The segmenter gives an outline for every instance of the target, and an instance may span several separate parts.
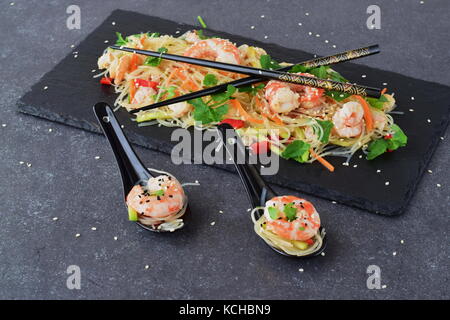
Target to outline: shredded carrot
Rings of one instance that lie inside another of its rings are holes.
[[[136,92],[136,88],[134,80],[131,80],[130,83],[129,96],[130,94],[130,102],[131,104],[134,99],[134,97]]]
[[[314,151],[311,147],[310,150],[309,149],[311,155],[325,167],[329,170],[329,171],[334,172],[334,166],[332,165],[327,161],[323,158],[321,157],[316,153]]]
[[[281,126],[285,124],[283,122],[278,116],[274,115],[271,115],[266,113],[262,113],[262,116],[269,119],[274,122]],[[262,103],[258,97],[256,95],[255,99],[255,103],[259,110],[262,110]]]
[[[356,95],[352,96],[355,97],[361,104],[364,110],[364,117],[366,125],[367,132],[371,132],[373,129],[373,118],[372,113],[368,104],[365,99],[360,96]]]
[[[250,116],[242,106],[240,102],[236,99],[231,99],[230,101],[233,107],[235,107],[238,111],[241,116],[247,121],[252,122],[258,124],[263,124],[264,122],[263,120],[257,119]]]
[[[132,72],[136,70],[137,68],[138,60],[138,56],[137,54],[133,54],[131,59],[130,64],[129,72]]]
[[[188,91],[194,91],[198,90],[198,86],[197,85],[193,80],[189,79],[188,79],[181,85],[181,89],[182,88]]]
[[[381,92],[381,95],[384,95],[386,93],[387,89],[388,88],[383,88]]]

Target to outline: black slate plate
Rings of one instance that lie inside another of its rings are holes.
[[[405,115],[395,115],[395,119],[409,137],[408,146],[369,162],[355,155],[349,167],[342,166],[343,158],[329,158],[330,162],[337,167],[333,174],[318,164],[302,165],[293,161],[281,160],[279,174],[265,178],[270,182],[380,214],[395,215],[402,213],[410,200],[423,173],[449,122],[450,88],[442,85],[411,78],[399,74],[349,63],[336,66],[336,69],[349,79],[371,86],[382,87],[382,82],[387,82],[390,89],[394,91],[399,111],[404,111]],[[184,32],[196,27],[127,11],[116,10],[73,51],[79,53],[77,58],[71,53],[37,83],[19,100],[19,110],[25,113],[95,132],[101,132],[95,121],[92,106],[99,101],[113,103],[115,96],[110,89],[99,85],[98,79],[93,79],[91,70],[97,69],[96,61],[107,45],[104,41],[114,42],[116,30],[126,35],[148,31],[174,35],[177,30]],[[118,119],[124,124],[126,133],[132,142],[145,147],[169,153],[173,145],[169,138],[173,129],[162,127],[151,127],[139,128],[131,121],[126,111],[121,110],[117,112]],[[311,58],[311,54],[299,50],[285,48],[225,33],[210,30],[206,33],[229,39],[239,44],[245,43],[265,48],[278,61],[296,62]],[[221,166],[229,170],[233,170],[232,166]],[[361,80],[362,73],[368,76]],[[48,85],[47,91],[42,89]],[[408,111],[412,107],[414,112]]]

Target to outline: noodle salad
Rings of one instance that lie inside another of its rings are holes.
[[[267,82],[239,88],[229,85],[226,92],[137,113],[137,122],[141,125],[158,125],[187,128],[193,126],[204,129],[212,127],[222,122],[228,123],[236,129],[245,144],[254,153],[272,151],[284,158],[306,163],[318,161],[330,170],[334,170],[333,166],[324,158],[328,156],[340,156],[346,158],[346,164],[355,152],[361,149],[370,160],[384,153],[406,145],[407,137],[389,114],[395,107],[395,99],[384,91],[379,99],[358,96],[272,80]],[[98,60],[99,68],[105,70],[99,75],[102,84],[113,85],[118,96],[115,103],[116,108],[125,107],[128,111],[213,86],[230,82],[247,76],[234,73],[120,51],[108,48]],[[204,36],[202,30],[194,30],[177,37],[155,33],[141,33],[124,37],[118,32],[116,45],[133,48],[187,56],[266,69],[277,69],[291,64],[275,62],[263,49],[243,44],[238,46],[225,39]],[[328,66],[309,68],[296,64],[289,72],[320,78],[344,82],[349,81]]]

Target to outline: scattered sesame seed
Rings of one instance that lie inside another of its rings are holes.
[[[391,183],[388,181],[386,181],[385,184],[387,186]]]
[[[223,211],[221,210],[219,210],[219,213],[223,213]]]
[[[115,235],[113,239],[116,241],[118,240],[118,237],[116,236]]]
[[[81,236],[82,235],[78,233],[74,236],[77,238]]]
[[[116,25],[116,22],[113,21],[112,24],[113,26]]]
[[[95,156],[94,158],[95,160],[99,160],[100,158],[100,156]]]
[[[400,243],[403,244],[404,244],[404,240],[400,240]]]
[[[353,168],[357,168],[357,167],[356,163],[353,167]]]
[[[386,285],[382,285],[382,289],[384,289],[388,287]]]
[[[359,159],[362,159],[362,155],[359,155]]]
[[[411,100],[415,100],[415,99],[412,95]]]
[[[418,3],[423,4],[424,4],[424,1],[421,1]]]
[[[259,17],[264,18],[265,18],[265,15],[262,15]]]
[[[149,265],[145,265],[145,268],[146,270],[150,268],[150,266]]]
[[[48,88],[48,86],[44,86],[43,90],[47,90]]]
[[[91,70],[92,73],[95,73],[96,71],[96,69]]]
[[[409,109],[410,112],[414,112],[414,109]]]
[[[200,182],[197,180],[195,180],[195,183],[198,184]]]
[[[364,74],[360,77],[365,78],[366,78],[366,75]]]
[[[19,164],[22,165],[25,163],[23,161],[19,161]]]
[[[49,128],[48,131],[49,132],[51,133],[53,130],[52,128]]]
[[[105,40],[104,43],[108,43],[109,41],[110,40]]]
[[[322,252],[321,255],[324,256],[325,256],[325,252]]]
[[[428,171],[427,169],[428,173],[430,173],[431,175],[432,171],[433,170],[428,169]]]
[[[333,48],[336,48],[336,45],[332,45]]]
[[[70,47],[73,48],[76,46],[72,44]]]
[[[398,253],[394,251],[392,254],[394,255],[392,256],[396,256],[397,254]]]
[[[444,140],[444,137],[440,137],[441,140]]]
[[[58,220],[58,217],[52,217],[54,218],[51,220],[56,221]]]
[[[347,162],[342,163],[343,166],[349,166],[349,163]]]
[[[212,223],[211,221],[211,226],[214,226],[215,224],[214,220]]]
[[[96,231],[98,229],[96,227],[92,227],[91,229],[92,231]]]
[[[332,204],[336,204],[337,202],[336,201],[332,201]]]
[[[441,183],[440,185],[438,182],[437,187],[441,187]]]
[[[316,37],[320,37],[320,34],[316,34]]]
[[[10,6],[14,6],[14,4],[16,3],[12,2],[11,1]]]
[[[297,24],[300,26],[302,26],[302,23],[300,22]]]
[[[122,130],[124,127],[124,125],[121,125]]]
[[[8,125],[6,124],[2,124],[2,127],[6,127]]]
[[[255,25],[254,27],[253,25],[249,28],[254,29],[255,29]]]
[[[329,40],[326,40],[323,42],[328,43],[329,43]]]
[[[304,272],[304,269],[303,268],[299,268],[299,272]]]
[[[266,35],[265,34],[264,39],[267,39],[269,37]]]
[[[32,167],[32,164],[31,163],[27,163],[27,167]]]
[[[253,209],[249,208],[248,207],[247,212],[249,212]]]
[[[308,32],[309,35],[312,35],[312,32]]]
[[[307,16],[309,16],[309,13],[307,12],[304,14]]]
[[[431,120],[429,119],[426,120],[428,121],[426,122],[431,123]]]
[[[181,32],[178,30],[174,33],[179,34]]]
[[[78,56],[76,53],[74,56],[75,60]]]
[[[381,173],[381,169],[380,171],[379,169],[375,172],[380,173]]]

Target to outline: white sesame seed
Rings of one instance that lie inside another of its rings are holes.
[[[92,231],[96,231],[98,229],[96,227],[92,227],[91,229]]]
[[[2,124],[2,127],[7,127],[7,124]]]
[[[104,43],[108,43],[110,41],[106,40],[105,39]]]
[[[113,21],[112,24],[113,26],[116,25],[116,22]]]
[[[333,48],[336,48],[336,45],[332,45]]]
[[[116,241],[118,240],[118,237],[116,236],[115,235],[113,239]]]
[[[14,6],[14,4],[16,3],[12,2],[11,1],[10,6]]]
[[[426,120],[428,121],[426,122],[431,123],[431,120],[429,119]]]
[[[265,34],[264,39],[267,39],[269,37],[266,35]]]
[[[32,167],[32,164],[31,163],[27,163],[27,167]]]
[[[316,37],[320,37],[320,34],[316,34]]]
[[[302,26],[302,23],[300,22],[297,24],[300,26]]]
[[[322,252],[321,255],[324,256],[325,256],[325,252]]]
[[[336,201],[332,201],[332,204],[336,204],[337,202]]]
[[[444,140],[444,137],[440,137],[441,140]]]
[[[213,222],[210,223],[211,226],[214,226],[215,224],[214,220]]]
[[[52,217],[54,218],[51,220],[56,221],[58,220],[58,217]]]
[[[145,265],[145,268],[146,270],[150,268],[150,266],[149,265]]]
[[[353,168],[357,168],[357,167],[356,163],[353,167]]]
[[[379,169],[375,172],[380,173],[381,173],[381,169],[380,171]]]
[[[219,210],[219,213],[223,213],[223,211],[221,210]]]
[[[74,56],[75,60],[78,56],[76,53]]]
[[[308,32],[309,35],[312,35],[312,32]]]
[[[121,125],[122,130],[125,126],[123,125]]]
[[[81,236],[82,235],[78,233],[74,236],[77,238]]]
[[[431,175],[432,171],[433,170],[428,169],[428,171],[427,169],[428,173],[430,173]]]
[[[25,163],[23,161],[19,161],[19,164],[22,165]]]
[[[307,16],[309,16],[309,13],[307,12],[304,14]]]
[[[178,30],[174,33],[179,34],[181,32]]]
[[[48,86],[44,86],[43,90],[47,90],[48,88]]]
[[[382,289],[384,289],[388,287],[386,285],[382,285]]]
[[[391,183],[388,181],[386,181],[385,184],[387,186]]]
[[[412,95],[411,100],[415,100],[415,99]]]
[[[437,187],[441,187],[441,183],[440,185],[438,182]]]
[[[264,18],[265,18],[265,15],[262,15],[259,17]]]
[[[198,184],[200,182],[197,180],[195,180],[195,183]]]
[[[249,208],[248,207],[247,212],[249,212],[253,209]]]
[[[394,251],[392,254],[394,255],[392,256],[396,256],[397,254],[398,253]]]
[[[92,73],[95,73],[96,71],[96,69],[91,70]]]
[[[299,272],[304,272],[304,269],[303,268],[299,268]]]
[[[255,29],[255,25],[254,27],[253,25],[249,28],[254,29]]]
[[[362,159],[362,155],[359,155],[359,159]]]
[[[414,109],[409,109],[410,112],[414,112]]]
[[[329,43],[329,40],[326,40],[323,42],[328,43]]]
[[[366,78],[366,75],[364,74],[360,77],[365,78]]]
[[[404,240],[400,240],[400,243],[403,244],[404,244]]]
[[[342,163],[343,166],[349,166],[349,163],[347,162]]]
[[[424,1],[420,1],[420,4],[424,4]]]
[[[382,83],[383,86],[385,86],[389,83],[383,82],[385,83]]]
[[[72,44],[70,47],[73,48],[76,46]]]
[[[100,158],[100,156],[95,156],[94,158],[95,160],[99,160]]]

